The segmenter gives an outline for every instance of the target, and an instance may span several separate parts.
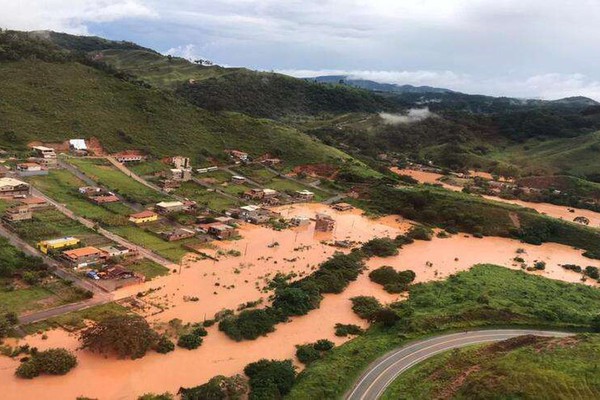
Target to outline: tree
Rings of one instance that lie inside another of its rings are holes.
[[[263,359],[247,365],[244,369],[244,373],[249,377],[250,391],[249,400],[276,399],[280,399],[291,390],[295,380],[296,372],[291,360],[280,361]]]
[[[123,315],[121,316],[112,316],[104,319],[98,323],[82,331],[80,335],[81,348],[100,353],[107,354],[113,353],[122,358],[129,358],[134,359],[143,357],[147,351],[155,347],[159,339],[158,334],[152,329],[144,318],[136,315]]]
[[[388,308],[384,308],[376,313],[373,317],[373,321],[382,324],[386,327],[390,327],[394,325],[400,318],[392,309]]]
[[[175,347],[174,343],[167,337],[163,335],[164,336],[161,336],[154,348],[155,351],[161,354],[165,354],[174,351]]]
[[[382,305],[375,297],[369,296],[358,296],[350,299],[352,303],[352,309],[359,317],[367,320],[371,320],[375,314],[382,309]]]
[[[186,334],[179,337],[177,344],[180,347],[190,350],[200,347],[203,341],[202,337],[199,336],[192,333],[188,334]]]
[[[321,358],[321,352],[316,349],[311,343],[306,345],[302,345],[296,346],[297,348],[296,352],[296,356],[301,363],[308,365],[313,362]]]
[[[370,257],[374,256],[381,257],[387,257],[394,256],[398,254],[398,250],[397,245],[395,241],[389,238],[375,238],[370,240],[363,245],[361,249],[365,256]]]
[[[227,377],[219,375],[212,378],[206,383],[192,388],[181,388],[179,392],[181,395],[182,400],[239,400],[245,397],[248,392],[248,384],[245,378],[241,375],[235,375],[231,377]]]
[[[311,299],[308,293],[299,288],[291,287],[285,287],[287,288],[277,289],[275,293],[275,298],[273,302],[273,307],[278,309],[285,315],[304,315],[314,308],[312,305]]]
[[[160,394],[147,393],[141,396],[139,396],[137,400],[173,400],[173,395],[167,392]]]
[[[66,349],[58,348],[54,348],[39,352],[33,352],[30,359],[22,363],[17,369],[15,374],[21,378],[30,379],[42,374],[59,375],[64,375],[77,365],[77,357]]]
[[[576,216],[573,221],[579,223],[583,224],[584,225],[589,225],[590,221],[587,217],[581,216]]]
[[[596,316],[592,318],[591,324],[591,328],[593,332],[600,333],[600,314],[597,314]]]

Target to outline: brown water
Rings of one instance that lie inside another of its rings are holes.
[[[79,365],[66,376],[37,378],[30,381],[19,380],[12,375],[19,362],[0,356],[0,383],[2,400],[45,398],[72,400],[82,395],[103,399],[133,399],[146,392],[176,392],[179,387],[201,384],[214,375],[240,373],[245,365],[261,358],[293,358],[296,344],[327,338],[339,345],[347,339],[334,336],[334,325],[339,322],[366,325],[351,310],[349,298],[359,295],[374,295],[383,302],[395,301],[399,296],[386,293],[363,274],[340,295],[326,295],[320,308],[277,327],[275,332],[254,341],[235,343],[212,326],[201,348],[191,351],[180,349],[166,355],[152,353],[139,360],[118,360],[78,351]],[[118,293],[120,297],[151,287],[162,288],[144,299],[168,307],[164,312],[148,318],[152,322],[165,322],[173,318],[180,318],[187,322],[198,322],[224,308],[236,308],[240,303],[268,297],[254,286],[263,287],[267,274],[270,278],[277,272],[308,273],[337,249],[323,244],[322,240],[344,240],[364,241],[373,237],[394,236],[406,230],[411,224],[392,216],[375,220],[361,216],[359,210],[337,212],[319,204],[288,206],[277,208],[285,216],[302,215],[313,217],[318,212],[326,212],[336,219],[336,229],[330,234],[314,233],[314,225],[277,232],[261,227],[246,225],[241,228],[242,240],[218,244],[223,250],[236,249],[243,254],[239,257],[224,257],[218,262],[207,260],[186,262],[180,273],[161,278],[140,287],[128,288]],[[447,239],[435,239],[430,242],[418,241],[402,249],[397,257],[372,259],[367,263],[370,269],[389,264],[399,269],[413,269],[419,282],[443,278],[457,271],[467,269],[474,264],[484,262],[519,268],[512,260],[518,247],[527,252],[521,256],[531,265],[536,259],[548,262],[546,271],[539,273],[550,278],[576,282],[581,275],[561,269],[558,264],[569,263],[600,266],[600,263],[583,258],[579,252],[565,246],[550,244],[539,246],[525,245],[509,239],[495,238],[478,239],[457,235]],[[52,347],[64,347],[75,350],[78,344],[75,337],[61,330],[50,332],[48,340],[43,341],[39,336],[27,337],[27,342],[42,349]],[[199,302],[185,302],[183,296],[198,296]],[[276,240],[280,246],[269,247]],[[235,285],[235,289],[224,289],[230,285]]]
[[[574,209],[575,212],[569,212],[570,207],[555,205],[547,203],[536,203],[517,200],[509,200],[494,196],[482,196],[485,198],[491,200],[518,205],[525,207],[534,209],[540,213],[560,219],[571,221],[578,216],[582,216],[587,217],[590,221],[590,226],[600,227],[600,213],[584,209]],[[392,166],[391,171],[398,174],[409,175],[421,183],[440,184],[446,189],[454,191],[461,191],[463,187],[451,185],[438,181],[443,175],[435,173],[405,169],[399,169]],[[487,177],[488,173],[478,172],[477,176]]]

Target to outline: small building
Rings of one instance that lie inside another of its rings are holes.
[[[185,207],[184,203],[183,203],[179,201],[171,201],[169,202],[161,202],[156,204],[155,208],[158,213],[163,214],[167,214],[177,212],[184,211]]]
[[[72,154],[79,155],[87,155],[88,153],[88,148],[86,143],[84,139],[70,139],[69,142],[69,150]]]
[[[120,202],[120,200],[116,195],[110,194],[105,194],[101,195],[95,196],[90,196],[89,199],[96,204],[102,204]]]
[[[32,210],[41,209],[48,207],[48,204],[45,199],[38,197],[28,197],[23,199],[22,200],[21,198],[20,203],[26,206],[30,209]]]
[[[150,222],[157,221],[159,216],[155,212],[148,210],[146,210],[141,212],[132,214],[129,217],[129,221],[138,224],[146,223]]]
[[[290,223],[293,226],[305,226],[310,224],[310,218],[305,216],[298,216],[291,218]]]
[[[301,201],[311,201],[313,200],[315,195],[313,192],[306,190],[302,190],[300,191],[296,191],[295,194],[296,199],[300,200]]]
[[[102,261],[105,257],[105,253],[101,250],[95,247],[89,246],[76,249],[64,251],[62,253],[63,258],[74,268],[81,267],[96,264]]]
[[[143,153],[137,151],[129,150],[130,151],[125,151],[115,154],[114,157],[119,163],[140,162],[145,160],[146,156],[142,154]]]
[[[182,240],[188,238],[194,237],[196,233],[192,230],[184,228],[176,228],[175,230],[160,233],[161,237],[170,242],[175,241]]]
[[[5,211],[3,218],[6,222],[12,223],[21,221],[25,220],[29,220],[33,217],[31,209],[25,205],[20,205],[22,206],[17,206],[9,208]]]
[[[332,208],[338,211],[348,211],[353,209],[354,208],[351,204],[345,203],[337,203],[333,205]]]
[[[100,250],[104,252],[106,258],[118,257],[122,257],[133,254],[132,253],[132,251],[129,247],[120,245],[113,245],[109,246],[101,247]]]
[[[275,190],[267,188],[266,188],[264,189],[263,190],[263,199],[269,199],[274,197],[277,196],[278,192]]]
[[[36,157],[46,159],[56,159],[57,157],[55,150],[52,148],[44,146],[33,146],[32,149],[34,152]]]
[[[236,175],[235,175],[231,177],[231,182],[235,184],[243,184],[246,182],[246,178],[242,176]]]
[[[214,218],[215,221],[219,223],[229,225],[235,223],[235,219],[230,217],[224,216],[220,216],[222,217],[218,217]]]
[[[180,168],[173,168],[175,169],[170,169],[169,172],[168,179],[175,181],[187,182],[188,181],[192,179],[192,170],[188,168],[184,169]]]
[[[243,197],[247,199],[254,200],[261,200],[261,201],[273,199],[277,196],[278,192],[272,189],[266,189],[254,188],[244,192]]]
[[[316,216],[316,220],[315,229],[316,231],[325,232],[329,232],[334,230],[335,225],[335,221],[332,217],[327,214],[322,213],[318,213]]]
[[[165,192],[170,192],[180,187],[181,187],[181,180],[166,179],[162,179],[160,183],[160,184],[162,188]]]
[[[181,156],[175,156],[171,158],[171,166],[172,164],[175,169],[191,169],[191,165],[190,158]]]
[[[248,153],[242,151],[236,150],[225,150],[225,151],[230,157],[244,162],[248,161],[249,157],[248,158]]]
[[[80,242],[80,240],[74,237],[69,236],[65,237],[54,239],[42,241],[36,244],[38,248],[42,253],[46,254],[50,251],[54,251],[69,247],[77,246]]]
[[[42,170],[42,166],[36,163],[28,162],[24,162],[26,163],[21,163],[17,164],[16,169],[18,173],[24,172],[28,173],[32,173],[41,172]]]
[[[209,225],[207,233],[215,237],[220,240],[224,240],[228,239],[237,235],[236,229],[232,226],[219,223],[215,223]]]
[[[19,180],[8,177],[3,177],[5,178],[0,178],[0,197],[8,197],[25,196],[29,195],[30,189],[30,185],[26,183]]]
[[[281,159],[275,158],[267,158],[262,161],[263,164],[269,166],[274,166],[280,164],[281,164]]]

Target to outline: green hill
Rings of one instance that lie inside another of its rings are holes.
[[[62,49],[36,36],[15,32],[3,31],[0,36],[0,148],[23,152],[30,141],[60,142],[70,138],[98,138],[107,151],[112,152],[127,149],[139,149],[157,157],[178,154],[190,155],[197,162],[210,157],[223,158],[223,149],[236,148],[247,151],[254,157],[267,153],[282,158],[288,166],[315,163],[328,163],[339,164],[349,156],[285,125],[232,112],[210,112],[199,108],[168,92],[133,81],[126,76],[81,59],[78,55]]]
[[[456,399],[600,399],[600,377],[596,361],[600,356],[600,335],[583,335],[571,338],[546,338],[531,336],[521,337],[494,344],[458,350],[442,354],[417,366],[399,377],[385,392],[382,399],[432,399],[437,398]]]

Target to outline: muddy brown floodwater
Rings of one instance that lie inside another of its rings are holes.
[[[547,203],[537,203],[518,200],[511,200],[505,199],[495,196],[482,196],[487,199],[505,203],[513,204],[534,209],[540,213],[560,219],[572,222],[575,217],[580,216],[584,216],[590,220],[590,226],[596,227],[600,227],[600,213],[584,209],[574,209],[570,207],[555,205]],[[435,173],[422,171],[418,171],[407,169],[400,169],[392,166],[391,171],[398,174],[405,175],[409,175],[421,183],[440,184],[446,189],[454,191],[461,191],[463,187],[451,185],[438,181],[443,175]],[[487,177],[486,173],[478,172],[478,176]],[[569,211],[571,208],[574,212]]]
[[[320,308],[276,327],[276,331],[258,340],[236,343],[212,326],[201,348],[191,351],[178,348],[167,355],[152,353],[139,360],[118,360],[76,350],[78,343],[74,335],[61,330],[49,331],[47,340],[42,340],[39,334],[21,340],[39,348],[64,347],[76,351],[80,364],[67,375],[58,377],[43,376],[30,381],[17,379],[13,373],[19,361],[0,356],[0,383],[2,400],[45,398],[72,400],[81,395],[106,400],[119,399],[134,399],[145,392],[177,392],[178,388],[198,385],[218,374],[229,375],[241,372],[245,365],[261,358],[285,359],[294,357],[295,345],[327,338],[339,345],[348,339],[334,336],[334,325],[339,322],[366,325],[351,310],[350,298],[359,295],[372,295],[384,302],[396,301],[401,296],[388,294],[363,274],[340,295],[325,295]],[[118,298],[151,288],[161,288],[144,299],[166,308],[164,312],[148,317],[149,322],[163,323],[177,317],[187,322],[198,322],[225,308],[235,309],[242,303],[268,297],[260,290],[276,272],[306,274],[335,252],[336,248],[326,245],[321,241],[342,240],[365,241],[373,237],[394,236],[407,230],[411,223],[393,216],[377,219],[364,218],[359,210],[337,212],[321,204],[282,206],[278,210],[286,217],[302,215],[312,217],[318,212],[328,212],[337,222],[333,233],[315,233],[314,222],[307,226],[277,232],[267,228],[245,225],[240,229],[242,240],[218,243],[218,249],[225,253],[229,250],[238,250],[242,255],[225,257],[216,262],[210,260],[188,261],[182,266],[181,271],[145,284],[117,292]],[[366,263],[370,269],[389,264],[400,270],[409,268],[415,271],[419,282],[440,279],[478,263],[492,263],[516,269],[521,267],[513,262],[518,247],[526,251],[521,255],[530,266],[536,259],[547,262],[546,271],[537,273],[552,278],[577,283],[581,274],[563,270],[558,264],[569,263],[600,266],[600,262],[585,259],[580,252],[566,246],[551,244],[536,246],[525,245],[513,240],[501,238],[476,238],[455,235],[446,239],[436,238],[429,242],[418,241],[403,248],[398,256],[383,259],[374,257]],[[199,302],[185,301],[184,297],[199,297]]]

